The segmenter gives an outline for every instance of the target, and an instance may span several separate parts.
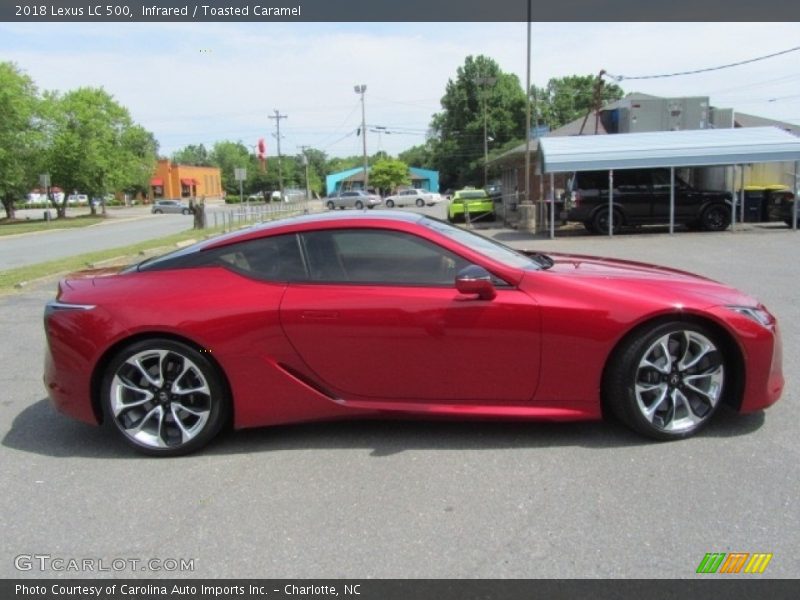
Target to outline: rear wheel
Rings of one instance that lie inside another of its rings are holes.
[[[142,453],[157,456],[174,456],[188,453],[205,446],[220,430],[228,417],[229,401],[225,387],[216,367],[200,352],[183,343],[165,339],[152,339],[135,343],[122,350],[110,363],[102,384],[103,401],[106,414],[127,443]]]
[[[602,208],[595,215],[592,222],[592,226],[595,233],[607,235],[609,233],[610,221],[608,208]],[[619,211],[614,210],[613,217],[613,233],[617,233],[621,230],[623,218],[622,215]]]
[[[330,210],[334,210],[335,208],[335,206],[333,202],[332,201],[328,201],[326,204],[327,209]]]
[[[190,210],[187,208],[183,209],[181,210],[183,211],[181,211],[183,215],[188,215],[190,214]]]
[[[731,214],[727,207],[717,204],[718,205],[713,205],[705,209],[701,217],[703,228],[708,231],[723,231],[731,224]]]
[[[682,322],[668,322],[651,328],[623,345],[609,364],[603,386],[607,406],[627,425],[645,436],[661,440],[681,439],[693,435],[709,421],[719,405],[725,388],[727,375],[725,355],[722,346],[711,331],[702,325]]]

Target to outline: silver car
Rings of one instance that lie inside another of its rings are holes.
[[[191,208],[185,203],[181,201],[171,200],[158,200],[153,205],[151,211],[153,214],[172,213],[188,215],[192,212]]]
[[[350,191],[344,191],[332,194],[324,198],[325,206],[330,210],[337,208],[343,209],[348,208],[362,209],[367,208],[371,209],[381,204],[383,200],[377,195],[368,193],[362,190],[352,190]]]
[[[412,188],[398,191],[397,193],[386,197],[385,204],[387,208],[391,208],[397,206],[415,205],[422,208],[425,205],[431,206],[443,200],[440,194],[421,189]]]

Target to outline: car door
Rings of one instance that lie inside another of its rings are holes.
[[[282,326],[293,347],[323,383],[347,398],[367,398],[385,401],[430,401],[468,403],[525,402],[531,399],[537,385],[540,353],[539,309],[528,295],[498,281],[497,294],[491,301],[460,295],[454,287],[455,275],[468,261],[429,241],[410,234],[387,230],[344,229],[304,233],[301,238],[309,269],[310,282],[289,283],[280,308]]]
[[[622,206],[629,223],[651,223],[653,198],[646,172],[639,170],[616,170],[614,174],[614,203]]]

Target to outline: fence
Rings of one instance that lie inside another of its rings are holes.
[[[248,225],[296,215],[307,214],[312,210],[310,201],[295,201],[286,203],[274,203],[254,205],[242,204],[226,210],[208,210],[206,214],[207,225],[217,228],[234,229]]]

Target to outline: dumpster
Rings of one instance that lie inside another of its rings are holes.
[[[746,186],[744,189],[744,209],[743,222],[761,222],[765,220],[765,216],[767,190],[766,186]]]

